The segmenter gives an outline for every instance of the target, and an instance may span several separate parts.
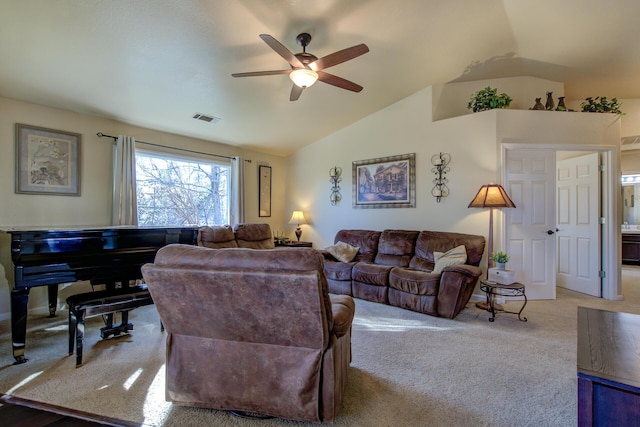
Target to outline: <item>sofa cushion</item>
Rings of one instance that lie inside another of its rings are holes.
[[[426,295],[433,296],[437,295],[440,281],[440,274],[430,272],[414,270],[410,268],[396,267],[391,270],[389,277],[389,287],[395,289],[415,295]]]
[[[352,267],[352,277],[353,281],[357,281],[362,283],[379,286],[387,286],[388,284],[389,273],[393,267],[389,266],[367,263],[358,263]]]
[[[329,253],[339,261],[347,263],[352,261],[358,253],[359,247],[355,247],[345,242],[340,241],[333,245],[325,248]]]
[[[237,248],[238,246],[231,226],[227,225],[222,225],[220,226],[205,226],[198,229],[197,245],[212,248]]]
[[[378,244],[381,232],[368,230],[339,230],[334,239],[334,243],[341,241],[360,248],[354,260],[357,262],[373,262],[378,248]]]
[[[466,250],[464,245],[460,245],[446,252],[434,252],[435,265],[433,272],[436,273],[441,273],[443,268],[447,266],[458,264],[465,264],[467,259],[467,255]]]
[[[409,265],[410,260],[414,253],[415,243],[419,233],[418,231],[406,230],[384,230],[381,235],[379,240],[377,253],[375,259],[375,264],[385,265],[405,267]]]
[[[325,275],[328,279],[337,280],[339,281],[348,280],[350,281],[352,277],[352,268],[357,262],[348,262],[350,263],[343,262],[329,261],[325,261],[324,267]]]

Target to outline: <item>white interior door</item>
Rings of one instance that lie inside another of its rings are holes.
[[[602,296],[599,272],[601,268],[600,251],[601,226],[599,222],[600,212],[600,179],[599,156],[598,152],[574,158],[558,161],[557,166],[557,242],[558,257],[557,262],[557,285],[564,288],[598,297]]]
[[[517,280],[526,285],[526,294],[529,299],[556,299],[556,271],[555,206],[556,172],[555,149],[507,149],[505,161],[505,188],[517,208],[503,209],[505,217],[505,234],[504,239],[510,258],[508,268],[516,271]]]

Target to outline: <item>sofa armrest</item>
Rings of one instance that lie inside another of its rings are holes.
[[[325,261],[339,261],[325,249],[319,249],[318,251],[323,257]]]
[[[479,277],[481,276],[482,271],[479,267],[463,264],[446,266],[442,271],[438,293],[438,302],[437,307],[438,315],[442,317],[454,318],[467,304],[472,294]]]
[[[338,337],[344,336],[351,328],[355,312],[355,304],[352,298],[346,295],[337,295],[331,294],[330,296],[333,319],[333,333]]]

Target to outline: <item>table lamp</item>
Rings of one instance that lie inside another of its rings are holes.
[[[306,220],[302,211],[293,211],[293,213],[290,220],[289,219],[289,224],[297,224],[297,227],[295,231],[295,234],[297,238],[297,241],[300,241],[301,234],[302,232],[300,226],[302,224],[307,224]]]

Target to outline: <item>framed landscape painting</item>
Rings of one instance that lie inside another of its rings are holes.
[[[415,207],[415,153],[352,162],[353,208],[408,208]]]
[[[16,124],[16,193],[76,196],[80,196],[80,150],[81,138],[80,134],[44,128],[22,124]]]

